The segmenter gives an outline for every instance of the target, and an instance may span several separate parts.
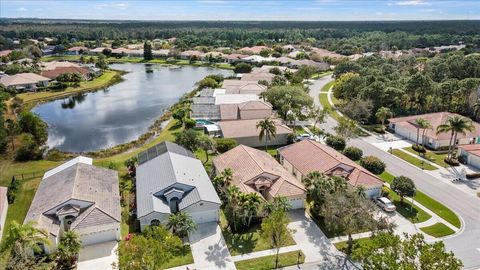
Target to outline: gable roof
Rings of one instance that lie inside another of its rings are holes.
[[[89,70],[86,68],[72,66],[68,66],[70,67],[60,67],[54,68],[56,69],[42,71],[41,74],[42,76],[47,77],[51,79],[56,79],[59,75],[67,73],[76,73],[81,75],[84,77],[88,76]]]
[[[415,123],[416,119],[422,118],[428,120],[432,127],[425,132],[425,136],[437,140],[450,140],[450,133],[436,133],[437,127],[443,124],[447,121],[449,117],[456,116],[461,116],[458,114],[447,112],[436,112],[438,113],[433,113],[418,115],[394,118],[388,119],[390,123],[396,125],[401,126],[415,133],[417,132],[417,128]],[[476,137],[480,136],[480,124],[476,122],[472,121],[475,128],[474,132],[467,132],[466,135],[459,133],[457,137],[459,139]]]
[[[303,141],[278,149],[280,155],[305,176],[310,172],[316,171],[330,175],[334,175],[338,173],[344,173],[348,171],[346,178],[349,184],[354,187],[360,185],[368,187],[369,186],[380,186],[384,184],[379,178],[342,154],[331,148],[318,142],[311,140],[303,140]]]
[[[304,195],[306,191],[305,186],[289,173],[272,157],[266,152],[243,145],[239,145],[217,157],[212,161],[217,171],[220,172],[228,168],[232,169],[233,173],[233,177],[232,184],[238,187],[243,192],[252,192],[259,193],[248,183],[257,178],[263,174],[273,175],[276,179],[272,186],[268,189],[268,193],[273,197],[282,196],[286,197]]]
[[[458,148],[462,149],[468,153],[476,156],[480,157],[480,144],[471,144],[467,145],[458,145]]]
[[[136,173],[137,209],[138,217],[146,216],[150,213],[155,212],[170,214],[170,208],[166,201],[159,197],[154,196],[166,191],[173,186],[181,187],[186,193],[179,204],[179,209],[181,210],[199,201],[207,201],[220,204],[220,200],[200,160],[196,159],[192,153],[184,148],[176,144],[168,142],[163,142],[139,154],[139,164]]]
[[[238,106],[240,110],[268,110],[272,109],[272,105],[269,103],[261,100],[257,100],[255,101],[250,101],[244,102],[240,104]]]
[[[121,222],[118,175],[116,171],[98,167],[80,162],[78,162],[43,179],[40,184],[25,219],[25,223],[31,221],[35,221],[38,227],[46,230],[53,235],[57,235],[60,229],[60,225],[55,215],[45,214],[51,210],[58,210],[62,209],[61,205],[70,200],[84,201],[92,204],[85,209],[82,209],[80,215],[75,219],[75,224],[79,226],[86,215],[87,215],[96,208],[109,216],[112,222],[117,223]],[[89,226],[97,226],[94,221]]]

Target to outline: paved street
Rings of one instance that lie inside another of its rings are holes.
[[[195,264],[195,268],[204,270],[217,269],[236,269],[224,239],[219,225],[214,222],[199,224],[197,230],[189,235],[189,240],[191,245],[191,249]]]
[[[369,142],[362,138],[357,138],[349,141],[348,144],[362,149],[365,155],[373,155],[378,157],[384,161],[387,165],[387,170],[395,175],[403,175],[411,178],[419,189],[431,197],[441,202],[456,212],[462,220],[464,227],[464,231],[454,237],[444,240],[447,249],[451,250],[463,261],[465,268],[478,269],[480,266],[480,199],[464,192],[444,182],[414,166],[374,146]],[[310,94],[319,105],[318,94],[322,86],[328,83],[329,77],[325,77],[318,80],[310,87]],[[336,125],[335,120],[329,117],[328,121],[320,126],[330,132]]]

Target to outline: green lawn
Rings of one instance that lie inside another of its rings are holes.
[[[336,120],[338,121],[342,116],[335,110],[332,107],[328,101],[328,97],[326,93],[320,93],[319,96],[319,100],[323,108],[328,108],[326,109],[330,110],[330,116],[331,116]]]
[[[453,230],[444,224],[442,223],[436,223],[436,224],[426,227],[419,228],[423,231],[423,232],[434,237],[442,237],[450,235],[455,233]]]
[[[459,228],[461,227],[461,222],[457,215],[451,210],[441,203],[422,192],[417,190],[414,197],[415,201],[421,204],[426,207],[430,210],[456,227]],[[395,176],[385,171],[385,172],[379,175],[382,180],[390,184]]]
[[[430,161],[437,164],[438,165],[444,167],[448,167],[451,166],[444,162],[445,157],[446,159],[447,154],[438,154],[428,150],[427,151],[424,155],[424,159],[425,158]],[[411,147],[404,147],[406,148],[402,148],[405,150],[416,155],[418,155],[420,154]]]
[[[161,266],[161,269],[165,269],[179,266],[186,265],[194,263],[193,257],[190,248],[190,246],[186,246],[184,252],[179,252],[181,253],[177,254],[166,263]]]
[[[264,270],[275,269],[275,260],[277,256],[273,255],[252,259],[235,262],[236,268],[239,270]],[[279,268],[298,264],[297,263],[298,257],[299,252],[301,255],[299,261],[301,265],[304,261],[305,255],[300,251],[294,251],[290,252],[284,253],[279,254]]]
[[[401,150],[397,149],[393,149],[392,152],[392,154],[408,162],[413,165],[426,170],[436,170],[437,168],[430,164],[421,160],[406,153]]]
[[[260,224],[254,226],[247,232],[235,234],[232,234],[227,227],[227,222],[222,211],[221,214],[221,224],[223,235],[229,250],[232,256],[254,252],[263,250],[272,249],[270,243],[261,237],[260,228]],[[296,243],[291,236],[287,240],[285,246],[295,245]]]
[[[431,218],[431,215],[430,215],[417,206],[415,205],[412,207],[411,201],[408,199],[404,199],[403,203],[401,202],[400,198],[393,190],[389,189],[389,196],[392,201],[395,205],[396,207],[396,211],[411,222],[414,223],[420,223],[426,221]]]
[[[372,241],[371,238],[367,237],[366,238],[362,238],[356,239],[353,240],[354,246],[355,248],[355,245],[359,245],[361,246],[369,243]],[[343,252],[345,253],[347,249],[347,241],[344,241],[340,242],[334,243],[334,245],[338,250]]]
[[[331,87],[332,87],[334,83],[334,79],[333,81],[331,81],[326,84],[321,88],[321,92],[328,92]]]
[[[417,191],[415,196],[414,199],[421,204],[451,224],[460,229],[461,225],[461,224],[460,220],[456,214],[451,210],[444,205],[420,191]]]

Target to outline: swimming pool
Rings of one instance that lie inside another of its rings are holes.
[[[196,124],[200,126],[209,125],[214,124],[214,122],[208,120],[200,119],[198,120],[196,120]]]

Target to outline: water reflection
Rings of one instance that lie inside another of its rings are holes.
[[[143,64],[113,64],[111,68],[124,70],[130,72],[124,76],[125,81],[100,91],[75,96],[42,104],[32,110],[41,116],[49,125],[49,139],[46,144],[51,147],[56,147],[62,150],[75,152],[90,151],[106,148],[133,140],[147,131],[148,127],[162,114],[164,110],[177,101],[182,95],[191,90],[195,83],[209,74],[216,74],[231,75],[231,71],[201,67],[193,67],[187,66],[177,69],[172,69],[158,65],[153,65],[149,67],[154,72],[146,73],[147,67]]]

